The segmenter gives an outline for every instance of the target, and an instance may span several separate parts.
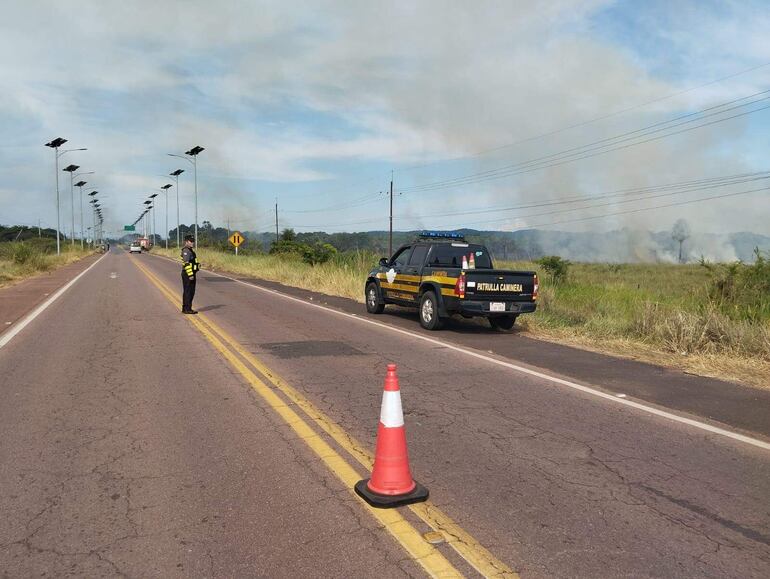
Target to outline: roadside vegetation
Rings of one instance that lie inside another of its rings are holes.
[[[711,376],[770,388],[770,261],[766,254],[758,253],[753,264],[601,264],[571,263],[554,255],[535,261],[498,261],[497,267],[538,271],[541,283],[540,298],[537,314],[520,316],[517,327],[533,336],[598,351],[675,367],[694,374]],[[310,259],[301,251],[277,251],[271,254],[242,251],[239,256],[223,248],[200,248],[199,258],[206,268],[269,280],[363,302],[363,280],[381,256],[369,251],[329,252],[321,262]],[[176,259],[178,250],[155,250]]]
[[[57,256],[55,239],[34,237],[23,241],[10,241],[0,242],[0,287],[4,287],[44,272],[49,271],[78,260],[92,253],[90,249],[81,250],[78,243],[74,249],[68,241],[61,244],[62,254]]]

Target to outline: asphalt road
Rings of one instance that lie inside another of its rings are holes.
[[[0,352],[3,403],[0,407],[0,510],[0,571],[10,577],[46,574],[56,576],[423,576],[426,568],[405,550],[278,414],[132,261],[178,292],[179,266],[163,259],[112,252]],[[486,354],[484,333],[453,328],[431,342],[201,272],[195,305],[244,351],[274,371],[370,452],[374,446],[385,364],[398,363],[414,475],[431,490],[431,501],[498,560],[526,577],[770,577],[770,450],[491,362],[493,358],[517,361],[500,346],[489,359],[464,353]],[[473,567],[446,544],[436,548],[461,574],[473,575]],[[382,322],[420,334],[416,320],[381,315]],[[590,377],[560,365],[559,376],[593,386]],[[736,423],[737,428],[764,442],[762,429]],[[418,531],[428,530],[407,508],[401,510]],[[625,386],[621,375],[611,386],[595,384],[601,391]],[[597,357],[591,365],[612,367],[614,360]],[[628,384],[644,383],[642,369]],[[728,418],[721,419],[721,428],[733,428]]]

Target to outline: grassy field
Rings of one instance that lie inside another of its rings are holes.
[[[23,242],[6,242],[0,243],[0,287],[4,287],[33,276],[76,261],[92,253],[92,250],[81,250],[78,244],[74,249],[68,244],[62,245],[62,254],[57,257],[55,241],[47,239],[34,239]]]
[[[759,284],[748,284],[750,269],[721,266],[654,264],[571,264],[566,280],[556,283],[538,264],[529,262],[498,262],[497,267],[540,271],[541,297],[537,313],[521,317],[517,323],[522,330],[536,337],[598,351],[675,367],[691,373],[717,377],[770,389],[770,289],[767,285],[768,264],[758,272]],[[366,274],[377,262],[379,256],[366,252],[339,254],[327,263],[313,266],[285,256],[234,254],[200,248],[199,258],[206,268],[281,282],[288,285],[351,298],[363,303],[363,283]],[[166,255],[177,257],[175,249]]]

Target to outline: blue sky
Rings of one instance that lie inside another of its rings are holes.
[[[169,180],[160,177],[177,168],[188,169],[180,180],[183,223],[192,222],[191,167],[168,156],[198,144],[207,148],[199,158],[199,218],[248,230],[272,230],[273,203],[278,199],[280,224],[300,230],[352,231],[387,228],[387,191],[392,171],[396,185],[396,225],[397,229],[473,227],[507,229],[535,226],[579,230],[630,227],[664,230],[683,216],[698,230],[717,233],[748,230],[769,235],[770,205],[765,192],[625,215],[611,215],[627,208],[647,209],[663,202],[645,199],[612,207],[561,204],[564,213],[543,218],[527,210],[435,217],[442,214],[588,197],[615,191],[768,169],[769,109],[649,143],[497,179],[468,179],[454,186],[446,181],[542,158],[770,88],[770,44],[766,40],[770,11],[766,2],[578,2],[562,0],[547,3],[487,2],[349,3],[209,2],[30,2],[8,6],[0,30],[0,152],[0,223],[56,224],[53,155],[42,144],[59,135],[89,151],[68,153],[61,159],[95,173],[87,178],[100,192],[110,230],[134,221],[145,198]],[[68,181],[62,174],[62,223],[70,224]],[[715,193],[694,191],[675,198],[692,200]],[[548,224],[586,216],[600,217],[590,222]],[[718,191],[737,194],[741,186]]]

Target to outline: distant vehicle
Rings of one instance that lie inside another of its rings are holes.
[[[369,273],[365,287],[366,308],[369,313],[381,314],[387,304],[417,307],[421,325],[430,330],[440,329],[444,320],[455,313],[467,318],[486,317],[494,329],[511,330],[519,314],[535,312],[539,283],[535,271],[515,271],[495,269],[488,249],[482,245],[467,243],[462,235],[456,232],[422,232],[417,242],[400,247],[391,258],[382,258],[378,267]]]
[[[143,237],[136,240],[139,244],[143,250],[148,251],[152,248],[152,244],[149,238]]]
[[[129,251],[131,253],[141,253],[142,251],[142,247],[139,243],[138,241],[135,241],[130,244]]]

